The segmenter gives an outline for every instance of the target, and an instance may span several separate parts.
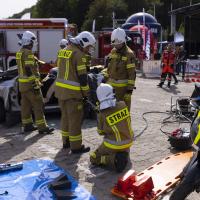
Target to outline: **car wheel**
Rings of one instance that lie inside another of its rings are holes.
[[[14,126],[15,125],[19,123],[20,121],[20,113],[16,112],[7,112],[6,115],[6,121],[5,125],[8,127]]]
[[[4,122],[6,117],[6,114],[4,113],[6,113],[3,100],[1,98],[0,101],[0,123]]]

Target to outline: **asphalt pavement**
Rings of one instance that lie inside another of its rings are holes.
[[[119,178],[123,173],[119,174],[90,165],[88,153],[80,155],[73,155],[67,150],[62,150],[62,145],[60,132],[59,128],[60,124],[60,116],[57,112],[56,114],[48,113],[46,117],[49,125],[54,126],[56,130],[53,135],[40,135],[35,131],[29,134],[20,134],[20,124],[16,124],[15,126],[8,128],[3,124],[0,125],[0,163],[9,162],[15,162],[33,159],[50,159],[54,160],[56,164],[60,166],[68,172],[99,200],[118,199],[112,195],[110,191]],[[126,170],[133,168],[137,172],[141,171],[167,156],[176,152],[169,144],[167,136],[160,131],[162,120],[168,116],[168,112],[171,108],[171,98],[173,95],[173,100],[180,96],[190,96],[194,88],[194,83],[189,83],[181,82],[177,85],[172,85],[170,89],[165,84],[162,89],[155,86],[159,83],[159,79],[149,79],[141,77],[139,73],[136,82],[137,89],[133,91],[132,100],[131,115],[132,121],[132,125],[136,139],[130,151],[130,162]],[[91,147],[91,150],[95,150],[102,141],[102,137],[97,134],[95,120],[85,119],[82,127],[83,135],[83,143],[86,145]],[[163,127],[163,131],[170,132],[180,127],[178,123],[172,123]],[[200,200],[200,196],[195,192],[186,199],[191,200]],[[145,115],[148,125],[146,130],[142,133],[146,125],[142,115],[147,112],[150,112]],[[189,124],[181,124],[182,127],[189,127]]]

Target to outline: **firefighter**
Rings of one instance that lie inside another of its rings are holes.
[[[103,142],[94,152],[90,154],[90,159],[91,163],[95,165],[106,166],[109,168],[114,169],[118,172],[122,172],[126,166],[128,161],[129,154],[129,150],[133,143],[133,132],[131,126],[131,121],[129,112],[127,107],[124,101],[117,101],[111,85],[102,83],[98,87],[96,93],[100,104],[99,107],[100,112],[98,113],[97,122],[97,130],[99,134],[104,136]]]
[[[61,131],[63,143],[63,149],[70,148],[72,153],[83,153],[87,152],[91,149],[82,145],[82,139],[81,128],[83,116],[83,100],[86,100],[89,92],[89,87],[87,82],[86,57],[93,49],[96,41],[93,35],[90,32],[84,31],[77,36],[69,39],[70,44],[64,49],[61,49],[58,54],[59,71],[57,79],[55,85],[55,95],[58,99],[62,114],[61,119]]]
[[[19,90],[21,94],[21,110],[22,128],[23,132],[27,132],[32,131],[37,129],[33,124],[32,113],[32,109],[35,117],[35,122],[40,134],[50,133],[55,129],[49,128],[46,122],[45,117],[43,111],[43,99],[40,87],[41,87],[40,79],[40,75],[38,69],[37,61],[32,51],[33,46],[37,44],[37,40],[35,35],[29,31],[25,31],[22,36],[20,43],[22,47],[19,52],[16,53],[16,61],[18,66],[19,82]]]
[[[169,44],[166,50],[165,49],[162,55],[161,63],[162,69],[161,80],[159,84],[157,85],[160,87],[162,87],[166,79],[166,78],[168,74],[168,88],[170,88],[171,84],[171,79],[172,75],[175,81],[175,85],[176,84],[178,83],[178,81],[174,73],[175,57],[175,52],[174,52],[172,44]]]
[[[130,110],[131,102],[131,98],[132,92],[135,87],[135,81],[136,77],[135,66],[136,59],[134,54],[132,50],[126,45],[126,38],[127,38],[126,34],[124,30],[120,28],[117,28],[112,32],[111,37],[111,43],[113,47],[110,54],[108,56],[108,74],[109,80],[108,78],[108,83],[114,87],[116,93],[116,97],[117,101],[125,101],[126,105],[127,105],[129,110]]]
[[[62,49],[66,48],[69,43],[68,40],[64,39],[61,39],[59,43],[60,49]],[[57,65],[58,68],[59,64],[59,63],[57,58],[55,62]],[[58,59],[58,54],[57,53],[57,57]]]
[[[64,39],[61,39],[59,43],[60,47],[60,49],[65,49],[63,48],[67,47],[68,43],[68,40]]]
[[[194,118],[191,123],[190,130],[190,138],[193,143],[193,149],[197,151],[195,152],[194,152],[192,157],[185,167],[184,166],[183,170],[179,176],[181,179],[179,183],[175,189],[172,193],[169,199],[170,200],[183,200],[187,198],[191,193],[195,191],[199,193],[200,189],[200,88],[198,84],[195,84],[195,89],[192,94],[190,98],[190,104],[193,108],[193,110],[195,110]]]

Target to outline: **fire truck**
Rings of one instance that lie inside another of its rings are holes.
[[[58,104],[56,100],[51,86],[52,86],[56,78],[56,68],[54,68],[58,50],[59,48],[59,41],[63,38],[65,38],[69,35],[75,35],[77,29],[75,25],[69,25],[67,19],[63,18],[54,18],[50,19],[30,19],[26,20],[20,19],[10,19],[0,20],[0,123],[4,121],[10,125],[15,122],[16,119],[20,119],[19,115],[20,111],[20,95],[18,89],[18,83],[17,79],[18,77],[16,60],[15,56],[20,47],[18,43],[23,32],[27,30],[32,31],[37,37],[38,45],[33,48],[34,54],[41,60],[39,68],[41,74],[43,79],[43,85],[41,88],[44,97],[45,107],[45,111],[50,110],[58,109]]]
[[[0,71],[6,71],[16,66],[15,54],[20,48],[18,44],[19,38],[22,33],[27,30],[31,31],[37,36],[38,44],[33,50],[34,54],[39,58],[37,59],[44,61],[44,64],[40,66],[40,72],[45,73],[49,71],[49,68],[52,68],[56,60],[57,52],[59,48],[59,42],[62,38],[66,38],[68,34],[72,35],[76,34],[76,27],[68,24],[68,20],[64,18],[50,18],[46,19],[6,19],[0,20]]]

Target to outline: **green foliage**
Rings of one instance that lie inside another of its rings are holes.
[[[32,13],[32,9],[33,10],[35,6],[30,7],[32,8],[27,8],[22,11],[22,12],[15,14],[11,17],[8,18],[21,18],[24,14],[28,13]]]
[[[111,27],[112,25],[112,13],[115,12],[117,18],[121,18],[126,16],[127,11],[127,7],[126,3],[122,0],[95,0],[91,5],[86,17],[86,19],[82,27],[82,30],[90,30],[91,32],[92,27],[92,23],[95,18],[96,22],[96,30],[100,30],[104,27]]]
[[[43,18],[67,18],[69,21],[69,23],[73,23],[77,24],[79,28],[80,28],[83,23],[85,16],[85,14],[89,8],[89,6],[93,0],[50,0],[52,1],[46,0],[39,0],[37,4],[36,5],[36,9],[37,11],[34,17]]]
[[[178,32],[182,33],[183,35],[184,33],[184,24],[182,22],[179,27]]]
[[[112,27],[112,12],[114,11],[116,15],[116,18],[127,18],[131,15],[138,12],[143,12],[143,7],[147,13],[154,14],[154,7],[155,9],[155,15],[157,20],[162,26],[164,30],[170,30],[170,17],[168,13],[171,9],[171,3],[174,9],[181,7],[190,5],[190,0],[38,0],[36,5],[12,16],[12,18],[21,18],[21,16],[28,12],[31,12],[31,18],[55,18],[59,17],[68,19],[70,23],[76,23],[79,29],[91,31],[92,27],[92,23],[95,18],[96,22],[96,30],[101,30],[102,27]],[[184,28],[180,25],[183,23],[184,17],[182,16],[177,16],[177,27],[180,27],[180,31]],[[200,0],[192,0],[192,4],[200,3]]]

